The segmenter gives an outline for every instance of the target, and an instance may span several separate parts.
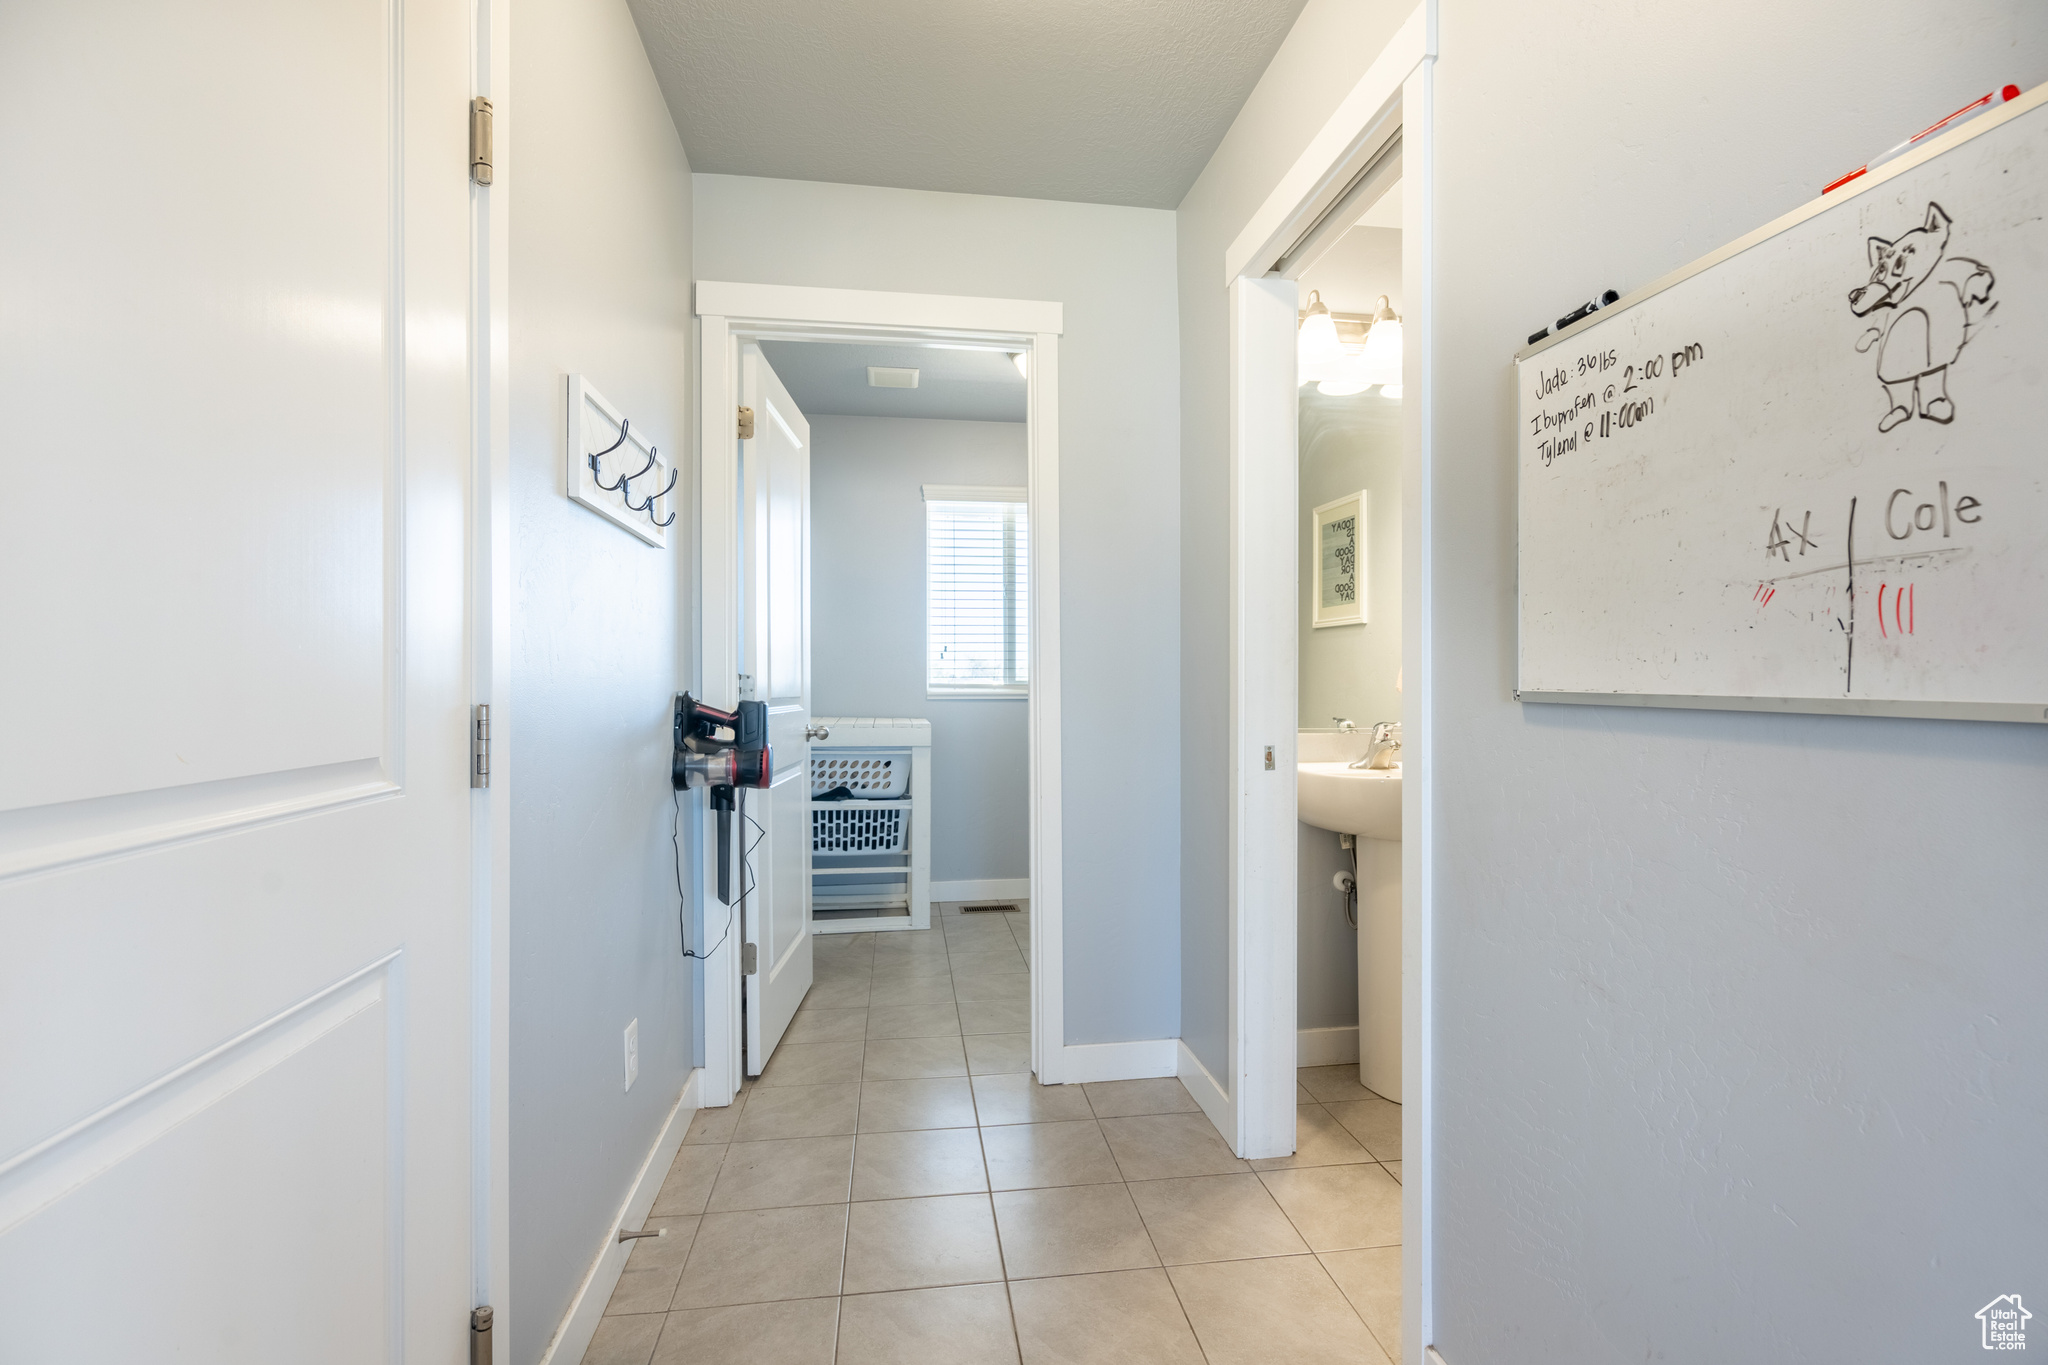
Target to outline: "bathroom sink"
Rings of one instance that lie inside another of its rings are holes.
[[[1352,769],[1345,762],[1301,762],[1297,766],[1298,818],[1310,826],[1367,838],[1397,841],[1401,838],[1401,770]]]

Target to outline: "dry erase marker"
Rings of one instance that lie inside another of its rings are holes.
[[[1867,163],[1824,187],[1825,194],[1914,149],[1930,139],[1955,127],[1979,114],[2018,97],[2022,91],[2016,84],[2006,85],[1974,101],[1871,160]]]
[[[1555,325],[1556,329],[1561,331],[1592,313],[1617,301],[1619,297],[1618,291],[1609,288],[1599,296],[1559,319]],[[1552,329],[1547,327],[1529,336],[1528,344],[1532,345],[1549,335]]]

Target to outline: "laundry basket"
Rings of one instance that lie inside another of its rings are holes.
[[[911,749],[885,750],[880,749],[838,750],[817,746],[813,749],[811,775],[811,794],[815,798],[842,787],[850,790],[857,799],[901,799],[909,790],[912,764]]]
[[[930,724],[922,719],[813,717],[812,723],[829,734],[811,745],[812,912],[814,933],[836,933],[929,928]],[[828,794],[843,790],[852,795],[826,799]]]
[[[888,804],[842,801],[830,803],[814,803],[811,810],[814,854],[903,853],[907,844],[910,808],[899,801]]]

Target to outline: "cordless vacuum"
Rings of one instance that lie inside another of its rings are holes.
[[[724,711],[699,702],[686,692],[676,699],[672,783],[673,789],[707,788],[710,808],[717,814],[718,837],[717,892],[720,902],[731,905],[732,821],[746,788],[766,789],[772,778],[772,755],[767,739],[766,705],[759,701],[741,701],[735,711]]]

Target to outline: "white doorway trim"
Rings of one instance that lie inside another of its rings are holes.
[[[1298,277],[1339,233],[1358,193],[1398,154],[1403,188],[1404,369],[1403,648],[1407,744],[1424,758],[1404,778],[1403,995],[1403,1353],[1405,1365],[1420,1365],[1433,1338],[1430,986],[1433,836],[1428,755],[1433,751],[1430,636],[1430,337],[1434,127],[1431,103],[1436,24],[1434,0],[1423,0],[1224,253],[1224,283],[1230,294],[1230,684],[1229,1075],[1211,1078],[1183,1048],[1183,1076],[1242,1157],[1278,1156],[1294,1150],[1296,1047],[1295,745],[1298,722],[1296,552],[1298,540],[1295,337]]]
[[[1058,502],[1058,342],[1063,329],[1063,306],[1055,302],[706,281],[694,288],[699,329],[698,546],[698,696],[723,708],[737,701],[738,567],[734,545],[735,465],[732,452],[741,343],[764,338],[835,341],[956,342],[999,345],[1027,353],[1028,509],[1032,541],[1029,593],[1029,824],[1032,943],[1032,1046],[1034,1067],[1043,1083],[1096,1077],[1067,1077],[1063,999]],[[742,1076],[738,939],[729,936],[704,965],[703,1014],[705,1057],[701,1103],[714,1108],[731,1102]],[[696,897],[702,931],[717,928],[708,857],[697,857]],[[700,850],[714,847],[701,796],[693,799]]]

